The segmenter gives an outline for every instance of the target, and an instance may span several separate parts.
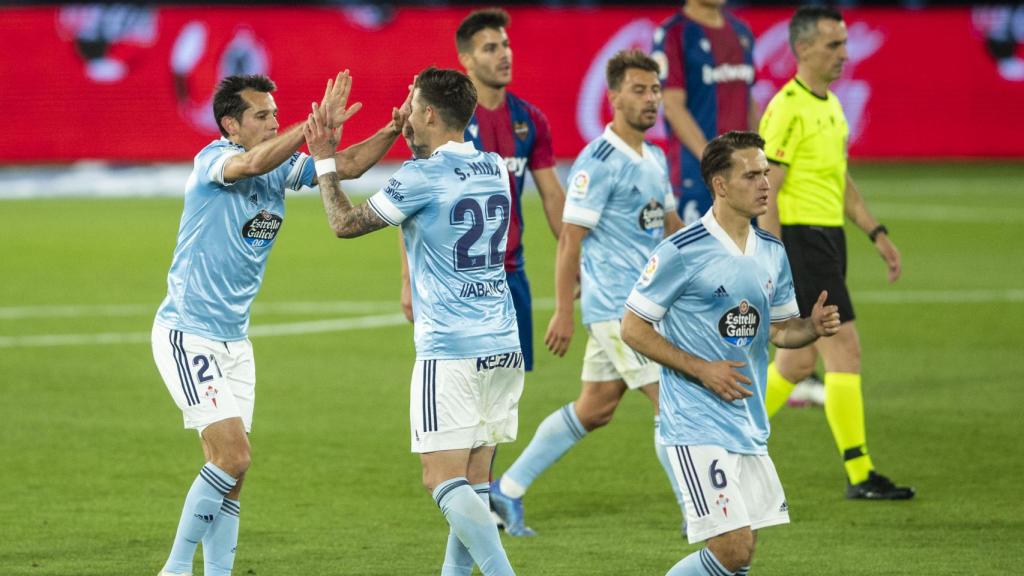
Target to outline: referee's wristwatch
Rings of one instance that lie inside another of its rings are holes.
[[[871,230],[868,234],[869,239],[874,243],[877,239],[878,235],[883,233],[888,234],[888,230],[886,226],[882,224],[880,224]]]

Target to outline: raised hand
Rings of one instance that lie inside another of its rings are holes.
[[[837,305],[825,305],[828,295],[827,291],[822,291],[812,309],[811,315],[811,319],[815,332],[818,336],[829,337],[839,332],[841,321]]]
[[[329,128],[329,119],[331,115],[331,106],[329,101],[320,107],[316,103],[312,103],[312,111],[309,115],[303,127],[303,132],[308,147],[312,156],[318,160],[334,157],[340,140],[342,129],[341,125],[333,129]]]
[[[751,380],[735,369],[745,366],[746,362],[724,360],[724,361],[707,362],[699,374],[696,374],[704,386],[716,394],[723,400],[729,402],[746,398],[754,394],[743,384],[750,385]]]
[[[406,122],[411,112],[411,103],[413,95],[416,78],[414,75],[413,83],[408,86],[409,90],[405,100],[400,107],[392,109],[392,130],[397,134],[402,134]]]
[[[359,102],[347,107],[347,102],[351,91],[352,79],[347,69],[337,74],[336,78],[328,80],[323,98],[320,104],[321,108],[329,107],[331,111],[325,128],[333,129],[339,128],[360,110],[363,105]]]

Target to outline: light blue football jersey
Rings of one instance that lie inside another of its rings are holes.
[[[381,190],[369,199],[370,206],[385,222],[402,228],[408,260],[413,298],[415,343],[418,359],[466,359],[520,350],[515,311],[506,285],[504,263],[511,203],[508,172],[504,162],[498,154],[476,150],[471,142],[449,142],[438,148],[429,158],[406,162]]]
[[[230,157],[245,152],[244,147],[221,138],[206,146],[194,159],[194,168],[186,185],[184,206],[168,278],[168,292],[157,313],[156,322],[162,326],[220,341],[246,339],[251,304],[261,286],[268,256],[285,217],[285,190],[316,185],[314,162],[307,155],[297,152],[287,161],[269,173],[228,183],[223,178],[225,161]]]
[[[641,318],[658,325],[659,331],[675,346],[706,361],[733,360],[747,363],[739,371],[751,380],[753,396],[728,403],[700,384],[671,369],[662,367],[660,394],[660,442],[671,445],[713,444],[735,453],[766,454],[770,428],[765,406],[770,322],[779,322],[799,315],[787,255],[780,241],[762,230],[751,227],[744,251],[740,251],[709,210],[703,218],[664,240],[652,255],[629,297],[626,306]]]
[[[581,279],[581,306],[584,324],[622,318],[626,299],[649,257],[664,235],[664,218],[666,211],[674,211],[676,207],[668,176],[664,153],[657,147],[645,142],[642,155],[638,154],[615,133],[609,125],[601,136],[588,144],[578,156],[571,169],[562,221],[591,229],[582,242]]]

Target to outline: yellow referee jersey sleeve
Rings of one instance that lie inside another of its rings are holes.
[[[844,199],[847,163],[847,142],[849,129],[839,101],[830,91],[825,98],[818,97],[794,77],[773,97],[765,111],[760,124],[760,133],[766,142],[765,151],[769,160],[787,166],[786,178],[778,194],[779,223],[786,225],[842,226],[844,222]]]

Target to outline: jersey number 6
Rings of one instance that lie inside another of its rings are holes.
[[[508,227],[510,202],[508,198],[500,193],[487,198],[484,207],[475,199],[465,198],[456,203],[452,210],[450,221],[452,225],[463,224],[467,219],[467,214],[471,222],[471,228],[457,240],[454,249],[454,269],[460,271],[502,266],[504,262],[504,251],[500,248]],[[489,250],[487,254],[471,254],[471,249],[484,233],[485,221],[495,221],[499,222],[489,240]]]

